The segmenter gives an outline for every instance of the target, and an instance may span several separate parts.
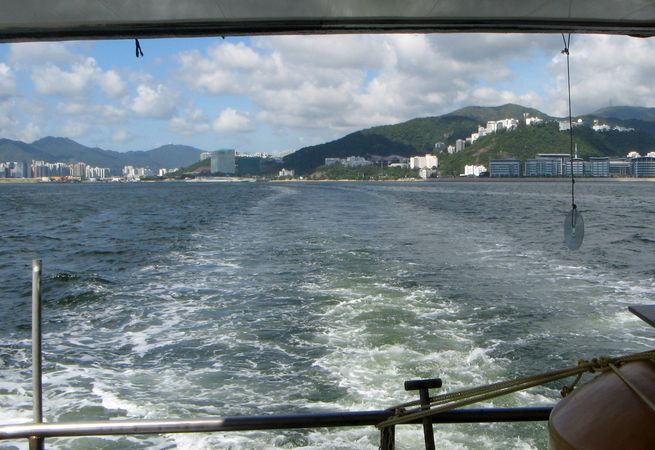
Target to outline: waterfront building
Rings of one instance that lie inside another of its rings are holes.
[[[362,167],[372,165],[373,163],[360,156],[350,156],[343,160],[342,159],[342,164],[346,167],[354,168],[355,167]]]
[[[630,159],[631,167],[631,172],[633,177],[655,177],[655,157],[646,156],[642,157],[638,157]]]
[[[278,176],[279,178],[288,177],[292,177],[295,175],[295,171],[292,169],[287,169],[283,168],[279,171]]]
[[[160,168],[157,173],[157,176],[162,177],[166,175],[167,174],[176,172],[180,169],[178,168]]]
[[[424,169],[422,168],[434,169],[438,168],[438,158],[433,155],[427,154],[424,156],[417,156],[410,158],[410,162],[409,167],[412,169]]]
[[[30,173],[29,166],[27,162],[25,161],[15,162],[15,173],[17,178],[29,178],[31,174]]]
[[[232,175],[236,173],[236,158],[234,149],[224,149],[211,152],[211,174],[219,174]]]
[[[525,164],[524,176],[529,177],[552,177],[561,176],[563,168],[561,159],[557,158],[539,157],[535,159],[527,160]]]
[[[241,156],[236,159],[237,171],[238,174],[243,175],[247,174],[252,175],[256,175],[261,173],[261,166],[262,158],[260,157]]]
[[[143,177],[150,176],[152,175],[152,170],[148,168],[128,166],[124,166],[122,172],[125,179],[130,180],[137,180]]]
[[[426,179],[431,178],[436,175],[437,171],[435,169],[424,167],[419,169],[419,177],[422,179]]]
[[[616,159],[609,159],[609,176],[616,177],[626,177],[631,175],[631,165],[630,161],[626,158],[620,158]]]
[[[92,179],[90,178],[99,179],[104,179],[109,177],[110,169],[108,168],[95,167],[91,167],[87,166],[86,169],[85,178]]]
[[[482,165],[465,165],[464,170],[464,174],[459,175],[461,176],[472,177],[474,176],[479,178],[480,174],[487,171],[486,167]]]
[[[490,177],[520,177],[521,173],[521,161],[516,159],[506,159],[502,160],[490,160],[489,167]]]
[[[571,168],[573,172],[573,176],[580,176],[580,177],[585,175],[585,162],[580,158],[573,158],[573,160],[569,160],[564,166],[564,176],[571,176]]]
[[[82,162],[79,162],[72,165],[72,176],[81,179],[86,178],[86,164]]]
[[[388,167],[393,168],[409,168],[409,163],[407,162],[397,162],[393,163],[389,163]]]
[[[589,157],[589,167],[590,165],[589,175],[593,177],[609,177],[610,173],[610,161],[608,157]]]

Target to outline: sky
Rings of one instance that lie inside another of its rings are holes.
[[[0,44],[0,137],[31,142],[47,136],[67,137],[85,145],[120,151],[147,150],[170,143],[189,145],[205,150],[233,148],[241,152],[262,152],[281,154],[335,139],[364,128],[401,122],[414,118],[444,114],[465,106],[496,106],[511,102],[538,109],[549,115],[567,116],[566,67],[562,35],[448,34],[396,34],[382,35],[285,36],[169,39],[140,39],[144,57],[136,58],[134,40]],[[570,44],[573,114],[586,114],[603,107],[625,105],[650,107],[655,105],[655,40],[606,35],[573,35]]]

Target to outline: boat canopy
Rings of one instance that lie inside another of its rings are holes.
[[[558,33],[562,32],[619,34],[647,37],[655,35],[655,3],[651,0],[46,0],[3,0],[0,4],[0,42],[47,40],[108,39],[157,37],[258,35],[263,34],[312,34],[412,32],[422,33],[445,32]]]

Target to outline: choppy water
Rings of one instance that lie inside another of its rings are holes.
[[[629,304],[652,302],[655,286],[655,183],[578,183],[578,204],[586,220],[585,243],[579,252],[566,251],[562,243],[562,223],[570,202],[567,183],[259,184],[0,185],[0,423],[28,422],[31,418],[30,323],[31,259],[44,259],[45,416],[47,421],[117,418],[164,418],[379,409],[410,399],[401,386],[407,378],[442,376],[446,391],[575,364],[578,358],[653,348],[655,332],[626,311]],[[48,440],[49,448],[255,449],[270,448],[337,449],[376,449],[379,436],[373,428]],[[545,448],[545,424],[438,426],[436,436],[440,448]],[[556,384],[495,401],[496,406],[552,404],[558,395]],[[421,428],[404,426],[397,431],[397,448],[412,449],[422,446]],[[0,443],[0,449],[25,448],[25,442]]]

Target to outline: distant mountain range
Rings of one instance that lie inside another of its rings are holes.
[[[496,107],[466,107],[441,116],[413,119],[399,124],[380,126],[355,132],[331,142],[303,148],[284,157],[285,166],[302,173],[311,172],[324,163],[325,157],[368,156],[377,155],[382,156],[397,155],[406,157],[427,152],[433,152],[435,143],[440,142],[453,146],[457,139],[464,139],[476,131],[479,125],[485,126],[487,121],[514,118],[522,121],[524,113],[544,119],[544,124],[537,126],[521,126],[512,132],[501,132],[481,138],[463,151],[453,155],[439,154],[441,173],[455,175],[461,173],[465,164],[487,164],[490,158],[517,158],[525,160],[534,157],[538,153],[568,153],[570,148],[569,134],[560,131],[556,120],[560,120],[535,109],[513,104],[508,104]],[[655,149],[655,108],[621,106],[602,109],[591,114],[577,117],[583,120],[583,126],[574,128],[574,139],[578,146],[580,156],[623,156],[630,150],[642,151]],[[595,118],[607,125],[634,128],[632,132],[609,131],[605,132],[596,132],[590,128]]]
[[[398,124],[379,126],[355,132],[333,141],[300,149],[284,157],[284,166],[302,174],[311,172],[323,164],[326,157],[361,156],[365,157],[397,155],[407,157],[433,151],[437,141],[453,146],[457,139],[465,139],[488,121],[512,118],[522,121],[524,113],[544,119],[544,124],[537,126],[520,126],[514,131],[497,133],[481,138],[461,152],[453,155],[439,153],[441,173],[455,175],[462,172],[465,164],[487,164],[490,158],[518,158],[523,160],[532,158],[538,153],[569,153],[569,134],[559,130],[556,120],[564,120],[551,117],[538,110],[514,104],[507,104],[496,107],[466,107],[441,116],[417,118]],[[47,137],[29,144],[0,138],[0,161],[19,161],[42,160],[49,162],[84,162],[90,165],[118,170],[125,165],[157,168],[187,167],[198,161],[201,149],[182,145],[168,145],[146,151],[119,152],[84,146],[70,139],[58,137]],[[591,114],[575,117],[583,120],[583,126],[575,127],[574,139],[578,146],[580,156],[623,156],[632,150],[641,152],[655,149],[655,108],[618,106],[601,109]],[[630,132],[611,131],[595,132],[590,127],[595,119],[605,124],[635,129]]]
[[[23,142],[4,139],[0,139],[0,161],[21,161],[42,160],[48,162],[83,162],[89,165],[109,168],[113,171],[120,169],[127,164],[140,167],[149,167],[153,169],[166,168],[186,167],[198,161],[201,150],[193,147],[181,145],[166,145],[151,150],[141,151],[120,152],[102,149],[97,147],[87,147],[67,138],[55,137],[47,137],[28,144]]]

